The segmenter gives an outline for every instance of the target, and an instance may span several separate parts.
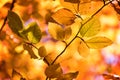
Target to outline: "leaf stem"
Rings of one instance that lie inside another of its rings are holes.
[[[23,42],[26,44],[30,45],[36,49],[39,50],[39,48],[38,48],[34,45],[33,44],[28,42]],[[45,58],[42,60],[46,62],[48,66],[50,65],[46,58]]]
[[[2,25],[0,29],[0,34],[3,29],[7,21],[7,16],[6,16]],[[11,5],[10,9],[11,11],[14,7],[14,3],[15,5],[16,0],[13,0]]]
[[[106,6],[113,1],[109,1],[109,2],[105,4],[99,9],[97,10],[99,11],[97,11],[84,23],[83,24],[81,23],[80,27],[77,33],[74,37],[66,46],[60,54],[56,56],[56,57],[51,64],[52,65],[56,62],[59,57],[63,54],[71,43],[77,38],[79,33],[80,33],[81,28],[87,23],[98,13]]]

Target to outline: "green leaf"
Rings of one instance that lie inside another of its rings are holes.
[[[48,30],[50,34],[54,39],[59,40],[63,40],[65,35],[63,28],[57,24],[53,23],[49,23],[48,26]]]
[[[33,22],[29,24],[26,28],[21,31],[20,30],[21,35],[22,35],[28,39],[31,43],[38,43],[40,40],[42,36],[41,30],[40,29],[36,22]]]
[[[79,46],[78,47],[78,51],[80,55],[80,56],[85,57],[87,57],[90,52],[90,50],[86,43],[82,40],[81,39]]]
[[[99,32],[101,27],[99,26],[101,26],[98,19],[97,18],[93,18],[88,22],[81,28],[80,33],[82,36],[83,37],[89,37],[94,36]],[[89,19],[85,19],[87,20],[83,21],[83,25],[84,23],[85,22]]]
[[[46,68],[45,73],[47,77],[52,78],[57,78],[58,77],[63,73],[61,68],[60,65],[61,64],[52,64],[54,65],[50,65],[50,66]]]
[[[113,42],[109,39],[105,37],[95,37],[90,39],[86,41],[85,41],[87,45],[91,48],[97,49],[102,48],[103,48],[112,44]]]
[[[71,27],[68,27],[64,30],[65,34],[65,38],[64,36],[65,40],[68,39],[69,39],[70,35],[71,37],[72,31]]]
[[[38,50],[39,56],[41,57],[45,57],[47,54],[46,48],[43,46],[41,46]]]
[[[27,44],[23,44],[23,48],[28,51],[29,55],[32,56],[30,57],[36,59],[39,58],[35,55],[34,51],[33,51],[31,46]]]
[[[78,72],[64,74],[62,76],[58,77],[58,79],[56,80],[72,80],[77,77],[77,76],[79,72],[77,71]]]
[[[19,36],[21,37],[19,33],[19,31],[23,29],[23,25],[22,21],[18,15],[14,12],[10,11],[8,11],[8,17],[7,15],[9,27],[11,28],[11,30]]]

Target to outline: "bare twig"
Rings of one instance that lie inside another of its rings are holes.
[[[2,25],[0,29],[0,34],[3,29],[5,25],[7,20],[7,16],[6,16]],[[14,7],[14,5],[16,1],[17,0],[13,0],[11,5],[10,9],[11,11]]]

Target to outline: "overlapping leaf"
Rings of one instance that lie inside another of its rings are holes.
[[[49,33],[50,33],[53,38],[59,40],[63,40],[65,35],[64,36],[64,31],[62,27],[54,23],[49,23],[48,28]]]
[[[61,41],[69,39],[70,35],[71,37],[72,32],[71,27],[68,27],[64,29],[59,25],[55,23],[49,23],[48,28],[48,30],[50,34],[53,38],[57,40],[61,40]]]
[[[14,12],[12,11],[8,11],[8,17],[7,15],[9,27],[11,28],[11,30],[19,36],[20,36],[19,31],[23,29],[23,25],[22,21],[18,15]]]
[[[105,37],[95,37],[90,39],[86,41],[85,41],[87,45],[91,48],[97,49],[102,48],[103,48],[112,44],[113,42],[109,39]]]
[[[92,18],[89,22],[85,23],[85,25],[81,28],[80,33],[82,36],[83,37],[91,37],[96,35],[100,30],[101,26],[99,20],[96,18]],[[87,21],[87,20],[88,19],[84,20]],[[83,23],[84,25],[84,22]]]
[[[65,34],[65,38],[64,36],[65,40],[69,39],[70,35],[71,37],[72,31],[71,27],[69,27],[64,30]]]
[[[54,20],[60,24],[66,25],[70,25],[70,24],[74,23],[75,16],[69,9],[63,8],[61,9],[60,9],[53,14],[52,17]]]

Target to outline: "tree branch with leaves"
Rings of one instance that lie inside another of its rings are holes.
[[[60,2],[63,7],[52,14],[51,16],[54,21],[48,23],[48,31],[51,36],[54,40],[63,42],[65,45],[63,50],[53,59],[50,59],[53,61],[49,61],[47,58],[49,57],[49,53],[48,55],[47,50],[44,45],[40,47],[34,46],[39,43],[42,38],[42,34],[43,35],[39,26],[37,23],[38,22],[32,22],[25,26],[20,16],[16,13],[12,11],[12,10],[14,6],[15,0],[13,0],[12,5],[10,9],[6,18],[5,19],[0,31],[1,32],[7,20],[8,20],[8,24],[13,33],[14,33],[18,36],[23,40],[23,46],[24,50],[27,50],[29,54],[32,59],[43,59],[43,61],[47,64],[47,68],[45,70],[46,80],[50,80],[55,78],[57,80],[71,80],[75,78],[76,78],[79,73],[79,71],[72,72],[66,73],[64,74],[60,64],[59,59],[66,51],[70,52],[69,48],[70,46],[75,46],[76,51],[81,55],[79,56],[85,57],[89,55],[90,51],[90,49],[100,49],[108,46],[112,44],[113,42],[108,38],[103,36],[99,36],[98,33],[100,32],[101,28],[100,22],[98,17],[96,15],[102,11],[102,9],[110,4],[114,4],[112,2],[116,0],[101,0],[102,4],[97,10],[98,11],[92,11],[92,15],[91,13],[91,10],[84,5],[88,5],[88,7],[91,7],[91,2],[97,2],[97,0],[89,0],[91,1],[85,0],[87,1],[81,0],[60,0]],[[90,12],[90,14],[87,13],[83,10],[80,8],[85,8],[89,9],[88,12]],[[39,57],[34,53],[33,48],[35,48],[38,52]],[[78,44],[76,45],[74,45],[74,42]],[[14,72],[15,73],[17,73],[13,68]],[[119,1],[117,1],[118,3],[119,5]]]

